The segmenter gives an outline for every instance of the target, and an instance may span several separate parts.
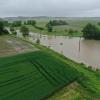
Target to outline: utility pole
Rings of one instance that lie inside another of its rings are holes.
[[[79,52],[80,54],[81,44],[80,46],[81,42],[81,37],[80,35],[79,44]]]

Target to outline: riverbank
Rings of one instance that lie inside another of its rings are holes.
[[[36,45],[36,47],[40,48],[42,50],[47,53],[49,54],[47,55],[51,55],[55,57],[60,60],[76,69],[77,71],[81,73],[84,78],[83,78],[79,80],[78,79],[79,85],[80,83],[82,87],[85,87],[83,88],[87,90],[85,91],[89,91],[91,95],[90,97],[93,97],[91,98],[95,97],[99,98],[96,100],[99,100],[100,96],[99,92],[100,94],[100,79],[99,81],[100,75],[100,71],[97,72],[90,69],[85,66],[87,65],[80,64],[73,61],[55,52],[49,49],[39,45]]]
[[[81,73],[82,76],[83,77],[76,81],[85,89],[85,90],[89,92],[89,97],[93,99],[94,98],[96,98],[96,100],[99,100],[100,96],[99,94],[100,92],[100,79],[99,81],[100,75],[100,71],[94,71],[88,68],[87,67],[87,66],[83,64],[77,63],[73,61],[58,53],[53,51],[53,50],[50,49],[45,47],[46,46],[40,46],[42,45],[33,44],[43,52],[48,53],[46,54],[51,55],[56,58],[60,60],[68,65],[72,66],[74,68],[80,73]],[[32,42],[29,43],[34,44]]]

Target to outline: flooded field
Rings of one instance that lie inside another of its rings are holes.
[[[93,66],[91,67],[100,69],[100,41],[92,40],[85,40],[81,38],[77,38],[77,37],[72,38],[65,36],[51,36],[43,35],[35,33],[30,33],[30,35],[29,39],[34,42],[36,42],[37,39],[40,39],[40,42],[41,44],[46,46],[54,50],[55,51],[56,51],[73,60],[77,62],[87,64],[89,66]]]

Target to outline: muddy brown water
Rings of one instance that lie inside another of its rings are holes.
[[[86,64],[88,66],[92,66],[92,68],[96,69],[100,69],[100,41],[98,40],[99,41],[95,40],[85,40],[82,38],[75,37],[71,38],[66,36],[51,36],[43,35],[36,33],[34,33],[30,32],[30,35],[29,40],[33,42],[36,42],[37,39],[40,39],[40,43],[43,45],[48,47],[55,51],[56,51],[73,60],[77,62]]]

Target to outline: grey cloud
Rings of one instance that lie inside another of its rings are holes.
[[[99,11],[100,13],[100,1],[98,0],[0,0],[0,15],[1,17],[10,16],[72,16],[70,17],[75,16],[100,16]]]

